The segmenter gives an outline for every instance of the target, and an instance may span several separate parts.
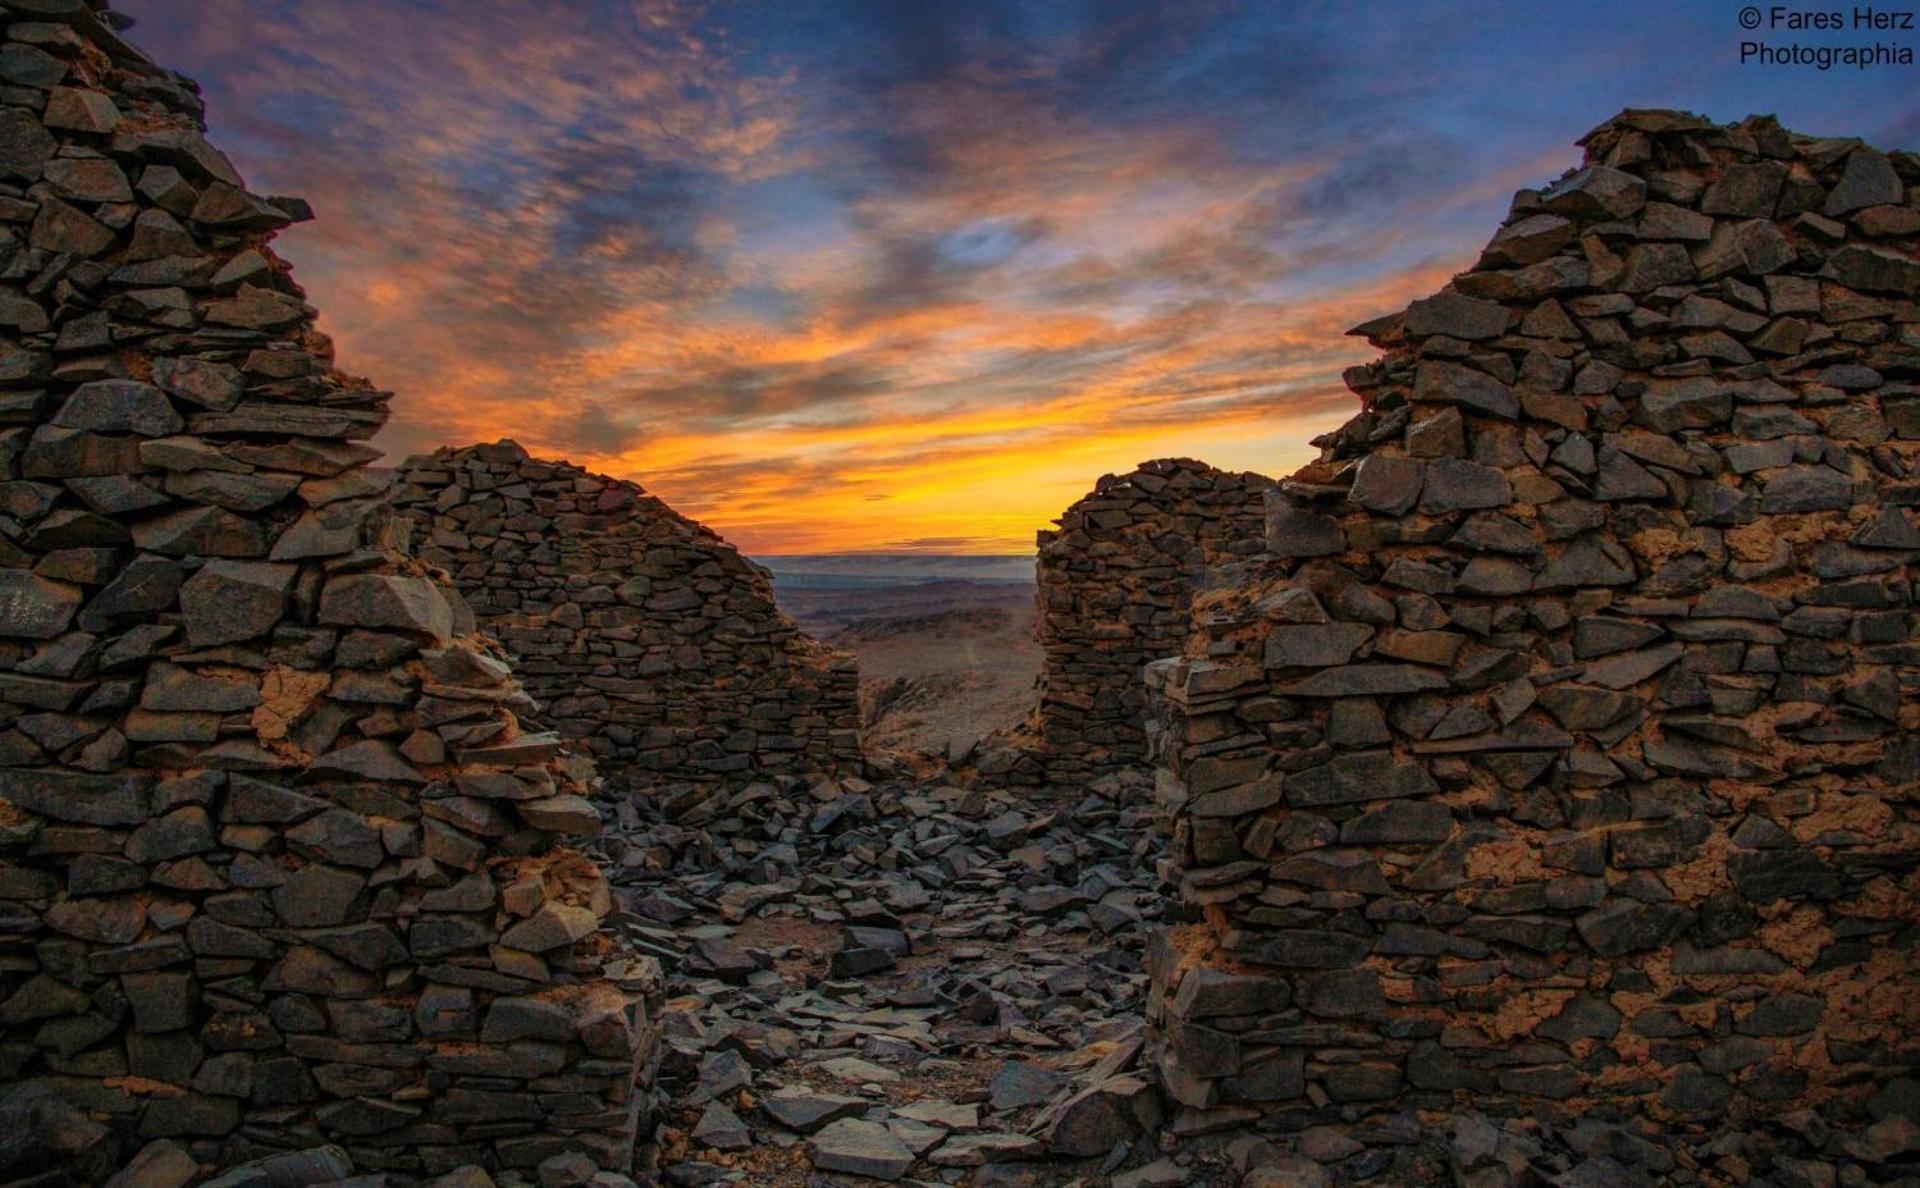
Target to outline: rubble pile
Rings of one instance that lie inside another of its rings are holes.
[[[1171,831],[1167,876],[1202,922],[1166,931],[1154,945],[1150,1048],[1179,1125],[1295,1127],[1328,1117],[1467,1105],[1580,1126],[1650,1117],[1672,1138],[1715,1133],[1731,1168],[1762,1125],[1788,1127],[1825,1156],[1824,1172],[1775,1167],[1773,1183],[1834,1183],[1835,1156],[1854,1161],[1845,1183],[1913,1174],[1920,815],[1920,584],[1920,159],[1847,140],[1799,137],[1764,117],[1725,127],[1674,112],[1628,111],[1589,134],[1585,164],[1544,189],[1523,191],[1477,264],[1436,295],[1359,329],[1387,354],[1346,377],[1366,406],[1270,498],[1263,557],[1196,599],[1186,654],[1150,665],[1158,798]]]
[[[773,772],[857,770],[860,754],[857,669],[852,658],[807,638],[776,605],[767,575],[709,529],[678,514],[631,482],[595,475],[567,462],[534,459],[515,443],[506,441],[412,457],[402,464],[395,503],[414,530],[416,552],[454,575],[487,632],[510,650],[518,676],[541,704],[539,719],[611,769],[677,779],[708,777],[738,780]]]
[[[330,345],[268,239],[309,212],[301,200],[256,196],[204,134],[196,90],[119,38],[102,4],[13,0],[0,6],[0,826],[0,1082],[9,1086],[0,1180],[95,1184],[141,1141],[161,1142],[129,1184],[332,1142],[361,1171],[393,1171],[399,1184],[462,1166],[625,1168],[645,1117],[654,963],[621,955],[600,924],[612,905],[604,879],[569,843],[600,829],[580,764],[561,757],[559,739],[520,726],[531,703],[445,577],[396,549],[370,436],[386,421],[388,395],[332,370]]]
[[[1037,632],[1045,653],[1038,710],[1039,768],[1046,778],[1063,783],[1145,761],[1143,665],[1181,652],[1189,632],[1189,607],[1193,577],[1215,565],[1257,552],[1264,494],[1273,482],[1256,474],[1228,474],[1188,458],[1152,461],[1123,476],[1103,476],[1093,492],[1064,512],[1054,529],[1038,533]]]
[[[1052,1162],[1138,1158],[1160,1120],[1157,1092],[1139,1070],[1146,928],[1161,912],[1145,774],[1112,775],[1061,801],[905,779],[767,780],[729,793],[688,788],[624,804],[596,847],[619,907],[615,917],[634,949],[660,957],[671,973],[662,1028],[660,1170],[668,1184],[776,1184],[809,1168],[884,1179],[1020,1175],[1053,1177]]]

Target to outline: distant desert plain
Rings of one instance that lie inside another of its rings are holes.
[[[809,634],[858,658],[861,676],[861,704],[868,747],[928,752],[961,759],[983,736],[1022,723],[1032,705],[1043,653],[1034,639],[1035,605],[1033,556],[960,556],[878,553],[761,556],[754,559],[773,573],[777,602]]]

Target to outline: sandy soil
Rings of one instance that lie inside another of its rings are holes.
[[[793,590],[778,593],[782,606],[811,634],[856,655],[859,659],[868,746],[889,749],[924,750],[959,756],[987,733],[1022,722],[1033,705],[1042,652],[1033,639],[1034,593],[1032,586],[954,581],[850,590]]]

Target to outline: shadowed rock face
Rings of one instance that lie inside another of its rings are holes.
[[[1366,406],[1269,499],[1263,554],[1195,597],[1186,655],[1150,665],[1153,747],[1179,891],[1200,922],[1162,935],[1154,956],[1157,1063],[1189,1126],[1333,1104],[1520,1098],[1532,1109],[1624,1108],[1694,1123],[1855,1096],[1912,1064],[1920,702],[1915,559],[1920,557],[1920,161],[1845,140],[1809,140],[1761,118],[1724,128],[1674,112],[1627,112],[1587,136],[1585,165],[1542,191],[1523,191],[1478,263],[1441,293],[1359,329],[1387,353],[1346,376]]]
[[[42,0],[0,8],[8,82],[0,96],[0,718],[0,1082],[40,1079],[126,1140],[175,1138],[201,1160],[225,1164],[274,1148],[344,1143],[360,1167],[426,1174],[464,1163],[530,1167],[567,1148],[625,1167],[643,1094],[635,1088],[652,1036],[633,979],[618,985],[602,972],[607,892],[596,869],[562,845],[600,825],[555,737],[521,728],[528,700],[445,576],[392,547],[384,478],[367,468],[389,397],[332,369],[330,346],[268,239],[307,211],[300,200],[256,197],[205,138],[195,91],[111,33],[97,5]],[[34,1172],[32,1146],[3,1178]]]
[[[1188,459],[1150,461],[1128,475],[1104,477],[1093,492],[1060,516],[1057,529],[1039,532],[1037,636],[1045,651],[1038,716],[1043,762],[1051,779],[1065,781],[1145,760],[1143,666],[1149,661],[1179,654],[1190,629],[1188,611],[1196,575],[1233,558],[1257,553],[1263,494],[1273,481],[1254,474],[1229,474]]]
[[[590,473],[570,463],[531,458],[514,442],[502,442],[412,457],[401,467],[396,503],[413,529],[419,554],[454,574],[486,630],[514,654],[516,672],[542,704],[541,718],[596,757],[623,770],[667,778],[751,778],[772,773],[852,769],[859,763],[858,675],[852,658],[807,638],[776,605],[767,576],[717,535],[630,483]]]

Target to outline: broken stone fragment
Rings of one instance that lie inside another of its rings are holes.
[[[1497,337],[1505,331],[1510,316],[1505,307],[1496,302],[1486,301],[1454,293],[1442,293],[1433,297],[1411,302],[1406,311],[1405,329],[1408,334],[1420,337],[1443,335],[1464,340],[1477,340]]]
[[[594,933],[598,927],[598,918],[590,909],[551,901],[542,906],[533,916],[512,926],[501,937],[501,944],[530,952],[541,953],[576,942]]]
[[[1519,417],[1520,405],[1510,386],[1481,370],[1459,364],[1442,361],[1426,361],[1418,366],[1412,397],[1417,401],[1452,404],[1471,411],[1509,419]]]
[[[85,596],[81,587],[44,578],[24,569],[0,568],[0,636],[30,639],[51,639],[61,634],[72,621]]]
[[[1277,498],[1269,501],[1266,516],[1266,540],[1269,551],[1280,557],[1309,557],[1336,554],[1344,551],[1347,546],[1345,535],[1338,522],[1332,518],[1298,509],[1283,499]]]
[[[807,1144],[808,1155],[815,1168],[829,1172],[841,1172],[888,1181],[900,1179],[914,1164],[914,1156],[883,1124],[862,1119],[846,1118],[831,1123],[812,1137]]]
[[[866,1100],[858,1097],[816,1092],[802,1088],[783,1090],[763,1098],[760,1107],[780,1125],[801,1134],[811,1134],[836,1121],[861,1115],[869,1108]]]
[[[207,563],[181,586],[179,595],[189,641],[196,646],[209,646],[254,638],[269,633],[283,616],[288,592],[296,574],[295,566],[256,562],[215,560]]]
[[[163,437],[184,428],[185,422],[163,392],[149,384],[128,380],[98,380],[79,386],[62,406],[52,423],[63,428],[95,432],[133,433],[145,437]]]
[[[1540,200],[1544,208],[1555,213],[1582,219],[1624,219],[1636,213],[1645,202],[1647,187],[1643,180],[1631,174],[1606,166],[1592,166],[1576,171],[1561,179],[1542,193]]]
[[[369,628],[392,627],[423,633],[444,646],[453,634],[453,610],[437,586],[428,580],[388,574],[349,574],[331,578],[323,589],[320,602],[320,618],[323,623]]]

